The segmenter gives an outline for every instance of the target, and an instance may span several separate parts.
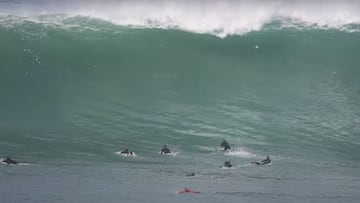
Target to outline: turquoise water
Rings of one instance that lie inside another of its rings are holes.
[[[360,186],[360,136],[360,68],[360,35],[355,24],[347,26],[352,31],[335,28],[301,27],[284,27],[284,22],[278,21],[264,25],[261,30],[227,35],[212,32],[201,34],[192,31],[172,28],[127,26],[97,18],[51,14],[36,16],[36,19],[11,13],[0,15],[0,158],[8,155],[25,164],[17,166],[0,165],[0,193],[5,202],[217,202],[358,202]],[[225,154],[219,151],[218,147],[223,138],[229,142],[234,151]],[[262,159],[269,154],[274,162],[267,166],[256,166],[249,163]],[[190,187],[201,192],[197,195],[179,195],[175,192],[185,187]],[[160,156],[159,151],[164,143],[177,154],[173,156]],[[136,151],[137,157],[122,157],[115,153],[126,148]],[[219,169],[226,159],[236,166],[230,170]],[[184,177],[187,172],[196,172],[196,177]],[[4,3],[11,12],[11,3]]]

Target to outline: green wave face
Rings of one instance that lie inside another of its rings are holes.
[[[330,156],[335,160],[353,161],[358,159],[354,154],[359,153],[359,91],[360,33],[310,28],[283,28],[275,23],[267,26],[263,30],[251,32],[245,35],[222,38],[205,34],[196,34],[173,29],[142,29],[116,25],[103,21],[84,17],[64,18],[61,25],[27,20],[19,17],[3,16],[0,29],[0,117],[1,151],[32,159],[32,153],[50,159],[59,158],[66,159],[75,156],[80,159],[92,159],[113,160],[113,153],[125,147],[132,148],[142,155],[151,157],[151,153],[159,151],[161,146],[166,143],[180,151],[205,154],[218,146],[221,140],[225,138],[235,145],[244,147],[253,154],[263,154],[267,153],[294,158],[299,156],[299,150],[304,151],[308,159],[319,159]]]
[[[191,202],[359,202],[360,136],[360,31],[360,1],[306,1],[300,0],[204,1],[156,0],[152,1],[104,0],[105,1],[0,0],[0,160],[8,155],[21,164],[0,166],[0,202],[84,202],[88,203]],[[221,152],[219,146],[224,139],[231,145],[231,151]],[[200,194],[176,194],[185,187],[189,187]],[[158,154],[165,143],[173,154],[165,156]],[[264,159],[268,154],[273,162],[269,165],[252,164]],[[135,152],[136,156],[122,156],[120,151],[126,148]],[[218,167],[231,160],[232,169]]]

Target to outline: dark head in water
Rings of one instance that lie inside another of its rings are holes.
[[[160,154],[167,154],[171,153],[170,149],[166,146],[168,145],[164,145],[162,149],[161,150]]]
[[[18,164],[18,162],[12,159],[8,156],[1,162],[8,164]]]
[[[233,166],[230,161],[225,161],[224,165],[222,166],[224,167],[231,168]]]
[[[193,172],[189,173],[185,173],[187,174],[184,176],[188,177],[191,176],[195,176],[195,173]]]
[[[224,139],[221,144],[222,145],[220,145],[223,150],[225,151],[226,150],[230,150],[231,148],[228,142]]]
[[[134,153],[126,148],[122,151],[121,150],[121,154],[128,154],[132,155]]]
[[[267,156],[264,160],[260,161],[264,164],[272,163],[271,162],[271,160],[268,154]]]

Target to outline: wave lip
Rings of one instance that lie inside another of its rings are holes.
[[[267,25],[277,21],[282,21],[289,25],[313,26],[322,28],[343,29],[347,26],[360,24],[360,1],[319,1],[315,2],[305,1],[255,1],[197,1],[193,2],[187,1],[117,1],[107,1],[103,2],[93,1],[77,1],[64,3],[60,4],[55,1],[42,1],[40,0],[35,3],[30,3],[27,1],[16,1],[16,3],[6,2],[0,3],[0,15],[11,15],[36,18],[37,15],[60,14],[64,14],[69,17],[82,16],[104,20],[118,25],[143,28],[151,28],[178,29],[198,33],[206,33],[224,37],[230,35],[240,35],[253,31],[257,31],[263,29]]]

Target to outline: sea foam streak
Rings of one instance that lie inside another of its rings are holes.
[[[255,155],[247,151],[243,148],[242,147],[240,148],[235,148],[231,150],[227,151],[224,152],[224,155],[232,156],[236,156],[246,158],[255,157]]]
[[[28,1],[17,1],[17,3],[0,3],[0,15],[11,15],[28,17],[39,20],[36,16],[54,14],[64,14],[68,17],[80,16],[84,16],[108,21],[117,25],[146,28],[178,29],[198,33],[207,33],[216,35],[220,37],[224,37],[228,35],[241,34],[261,30],[265,26],[274,22],[281,22],[287,26],[314,26],[319,28],[346,29],[350,26],[360,24],[360,1],[313,1],[263,1],[259,0],[247,1],[182,1],[126,1],[70,1],[66,3],[62,2],[39,0],[35,4]],[[47,20],[53,22],[53,18]],[[41,18],[42,21],[46,21],[46,19]]]

